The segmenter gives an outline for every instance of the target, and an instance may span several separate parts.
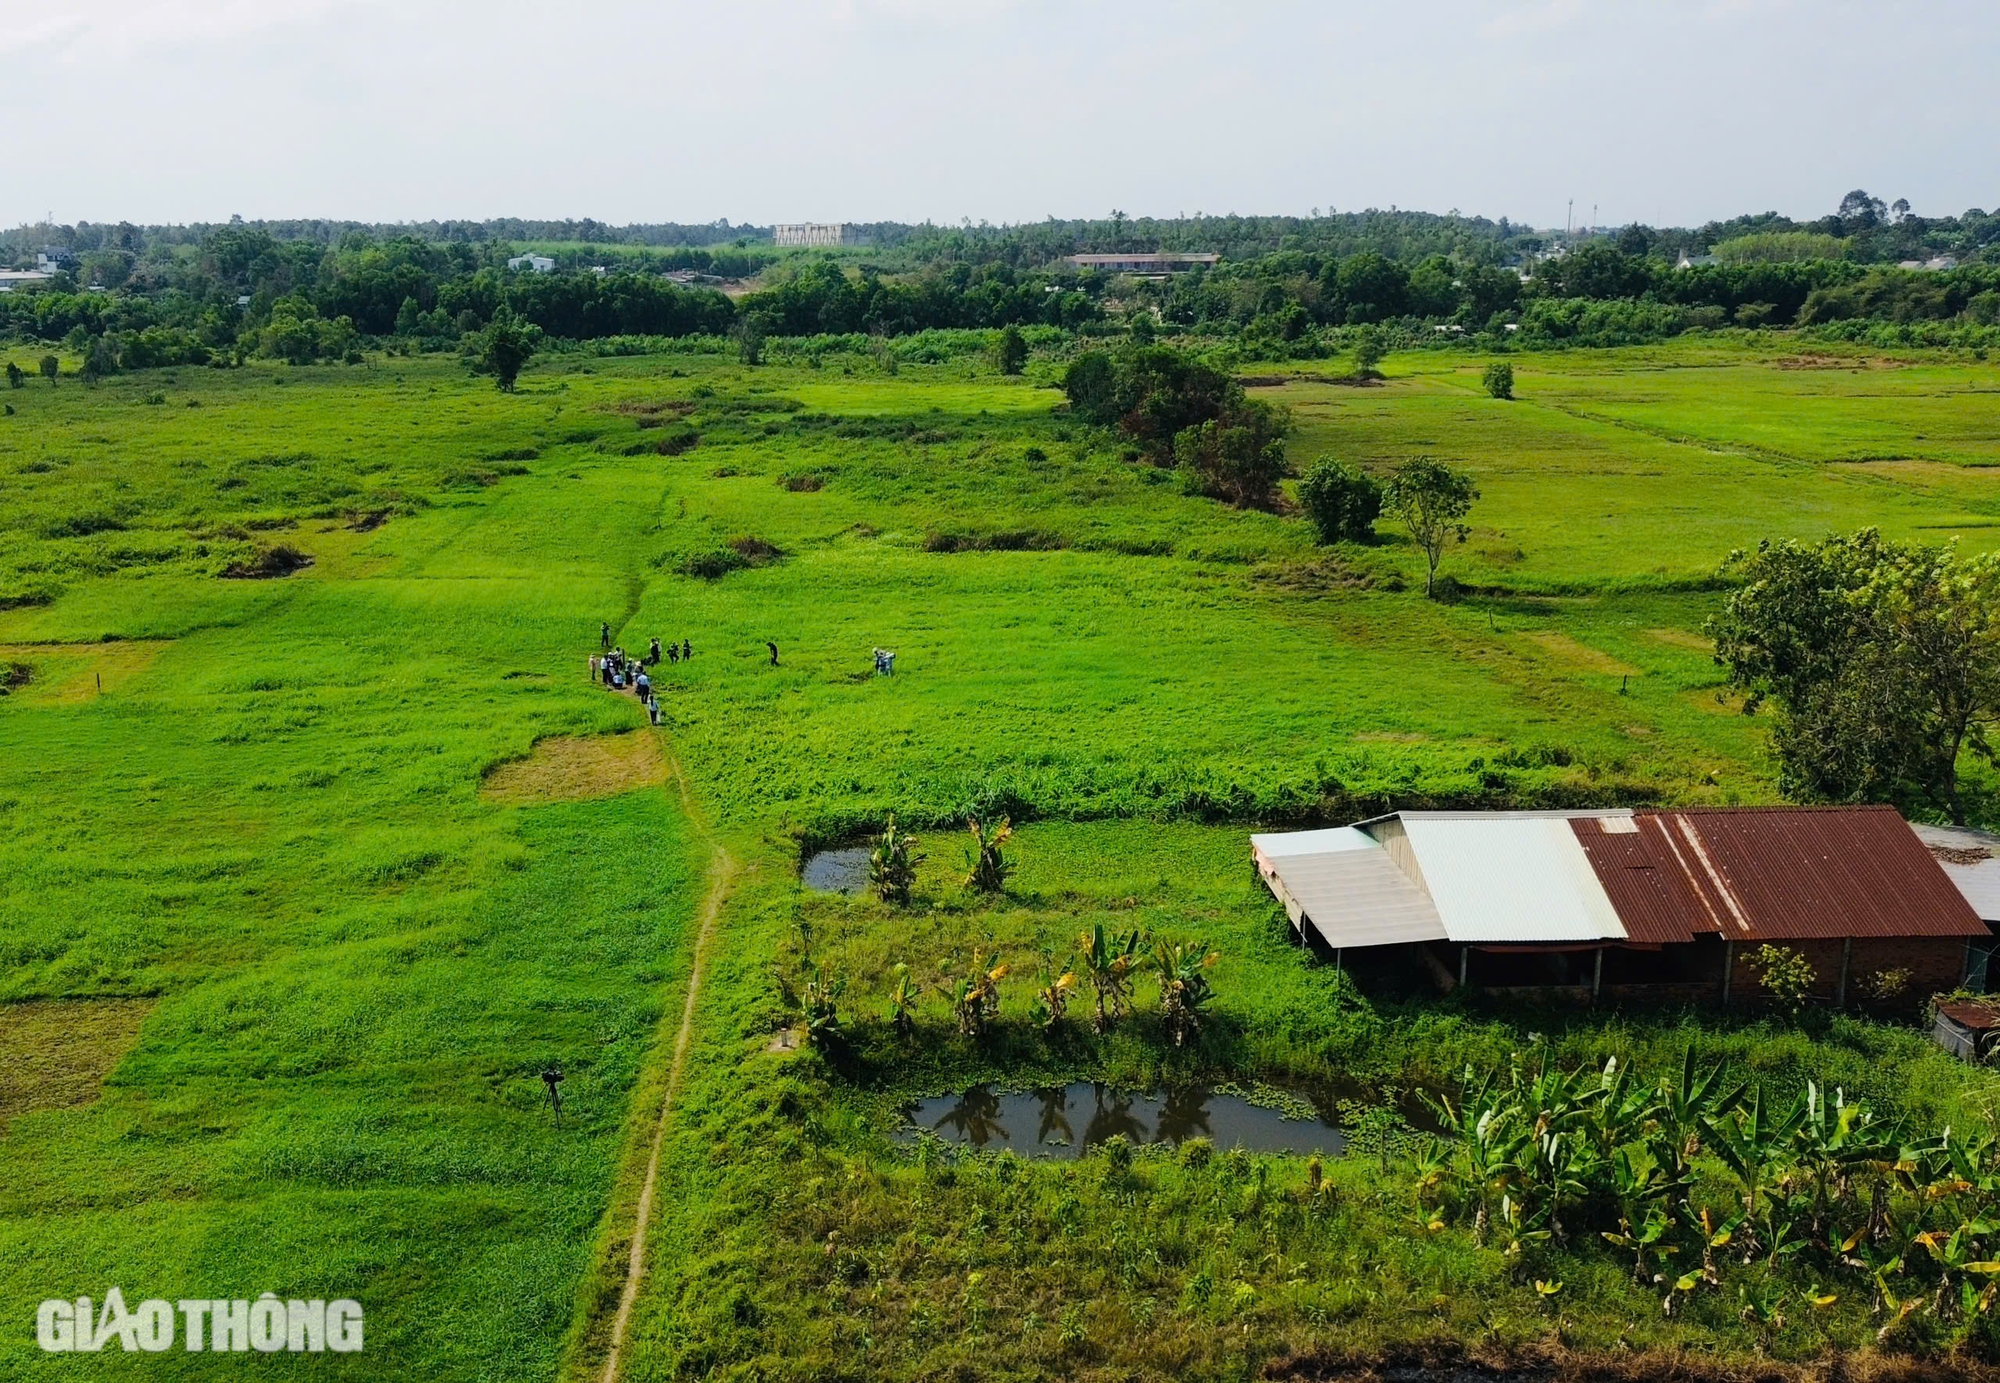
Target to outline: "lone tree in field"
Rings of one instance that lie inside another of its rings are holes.
[[[42,357],[39,363],[39,370],[43,377],[53,385],[57,382],[60,370],[60,363],[57,357],[52,354],[47,354]]]
[[[1510,362],[1496,361],[1487,365],[1483,378],[1483,386],[1492,398],[1499,400],[1508,400],[1513,399],[1514,373]]]
[[[1470,476],[1431,458],[1418,456],[1404,463],[1392,476],[1383,492],[1383,505],[1401,518],[1427,559],[1425,596],[1434,599],[1437,570],[1445,547],[1453,541],[1464,542],[1471,530],[1463,520],[1481,494]]]
[[[1000,372],[1005,375],[1021,375],[1028,356],[1028,347],[1024,337],[1017,326],[1011,324],[1002,329],[997,348],[997,361]]]
[[[1746,560],[1735,554],[1746,582],[1707,627],[1732,685],[1746,691],[1746,714],[1771,699],[1780,713],[1771,738],[1779,760],[1781,790],[1798,801],[1890,802],[1940,810],[1962,825],[1966,815],[1957,780],[1958,759],[1968,750],[1995,762],[1989,731],[2000,714],[2000,555],[1957,556],[1955,548],[1884,542],[1873,528],[1848,537],[1830,537],[1815,545],[1767,542]]]
[[[539,328],[519,320],[511,310],[503,305],[479,337],[476,364],[478,372],[493,375],[502,392],[513,392],[520,371],[537,350],[541,336]]]
[[[1378,378],[1379,374],[1376,368],[1387,352],[1380,330],[1369,324],[1358,331],[1355,355],[1356,362],[1355,377],[1361,379]]]
[[[1299,500],[1320,544],[1329,545],[1342,541],[1367,542],[1373,538],[1373,525],[1382,510],[1382,489],[1373,479],[1328,457],[1315,462],[1306,472],[1298,487]]]

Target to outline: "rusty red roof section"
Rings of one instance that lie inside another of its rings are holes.
[[[1692,881],[1681,852],[1675,851],[1662,818],[1636,816],[1623,819],[1573,818],[1570,824],[1630,940],[1643,945],[1691,941],[1694,934],[1721,930],[1716,916]]]
[[[1761,943],[1805,939],[1985,936],[1987,928],[1902,817],[1886,807],[1704,808],[1637,812],[1628,820],[1578,818],[1571,825],[1633,942],[1691,941],[1696,934],[1718,933],[1726,939]]]

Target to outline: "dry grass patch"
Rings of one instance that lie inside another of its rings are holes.
[[[1646,631],[1649,636],[1660,643],[1705,653],[1712,653],[1714,649],[1713,640],[1695,631],[1670,628],[1654,628]]]
[[[12,1117],[33,1111],[65,1108],[88,1103],[96,1098],[104,1079],[136,1042],[153,999],[96,999],[92,1000],[44,1001],[0,1005],[0,1127]]]
[[[553,737],[538,741],[527,758],[500,764],[486,775],[480,795],[487,800],[512,805],[530,805],[607,797],[666,781],[667,767],[657,736],[643,730],[593,737]]]
[[[1615,676],[1638,676],[1641,670],[1588,646],[1565,634],[1555,631],[1535,631],[1524,636],[1561,664],[1575,669]]]

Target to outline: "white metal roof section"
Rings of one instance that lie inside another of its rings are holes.
[[[1252,835],[1251,840],[1253,848],[1268,858],[1360,849],[1377,848],[1374,841],[1352,826],[1334,828]]]
[[[1568,821],[1579,813],[1464,816],[1404,813],[1401,820],[1448,938],[1455,942],[1527,943],[1621,939],[1627,935]]]
[[[1965,828],[1941,827],[1911,822],[1911,828],[1929,849],[1943,870],[1981,919],[1988,922],[2000,922],[2000,837]],[[1984,851],[1985,859],[1977,858]]]
[[[1296,922],[1303,916],[1332,948],[1339,949],[1446,939],[1446,932],[1430,899],[1393,861],[1380,844],[1361,831],[1348,827],[1325,830],[1255,835],[1251,838],[1261,872]]]

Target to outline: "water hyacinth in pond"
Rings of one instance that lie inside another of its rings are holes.
[[[978,1151],[1010,1150],[1029,1155],[1075,1157],[1117,1135],[1136,1145],[1164,1143],[1176,1146],[1192,1138],[1208,1139],[1221,1149],[1242,1148],[1251,1152],[1340,1154],[1345,1144],[1341,1131],[1304,1101],[1275,1092],[1256,1103],[1234,1089],[1193,1086],[1156,1095],[1121,1091],[1102,1084],[1080,1082],[1027,1093],[999,1093],[980,1085],[960,1095],[924,1099],[911,1108],[897,1136],[907,1142],[929,1135]]]

